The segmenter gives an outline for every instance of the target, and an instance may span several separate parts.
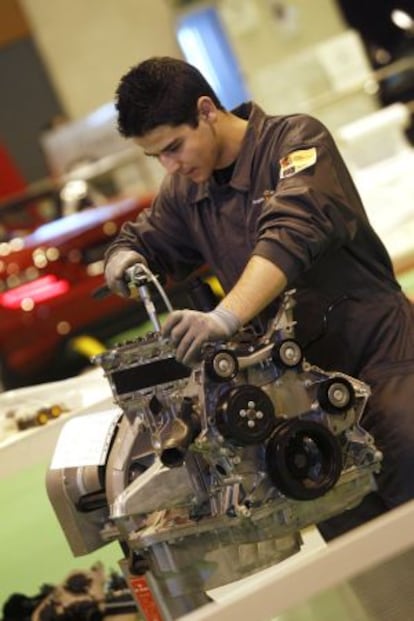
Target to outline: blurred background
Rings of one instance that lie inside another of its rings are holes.
[[[153,54],[183,57],[199,67],[229,109],[248,99],[254,99],[270,113],[308,112],[320,118],[333,132],[353,174],[373,224],[390,251],[400,281],[410,296],[414,291],[411,269],[413,265],[413,181],[414,19],[412,3],[407,0],[342,0],[219,0],[212,2],[173,0],[123,0],[116,4],[108,0],[58,0],[2,0],[0,7],[0,80],[2,99],[0,110],[0,379],[3,390],[72,375],[88,362],[90,353],[114,335],[137,324],[136,306],[115,299],[91,300],[91,294],[102,281],[102,254],[122,223],[148,205],[163,173],[157,162],[144,158],[139,149],[116,133],[113,95],[121,75],[132,65]]]
[[[91,296],[103,282],[103,253],[123,223],[148,206],[163,174],[159,165],[117,134],[112,97],[119,80],[129,67],[152,55],[169,55],[185,58],[200,68],[228,109],[251,98],[271,113],[307,112],[321,119],[333,133],[353,175],[372,222],[390,252],[400,284],[414,298],[414,8],[412,0],[176,0],[0,0],[0,344],[0,422],[4,440],[0,448],[0,492],[8,508],[3,517],[3,545],[10,548],[12,559],[4,569],[1,598],[16,588],[36,589],[41,579],[54,579],[73,563],[44,497],[34,504],[29,528],[21,502],[43,487],[43,473],[57,432],[46,432],[44,423],[102,397],[102,384],[93,378],[76,385],[59,383],[90,367],[89,357],[129,334],[148,329],[138,303],[111,296],[99,300]],[[175,305],[186,304],[185,283],[168,283]],[[35,557],[44,555],[41,572],[27,562],[27,549]],[[43,424],[42,435],[29,435]],[[64,396],[63,403],[55,403],[57,393]],[[19,433],[20,443],[9,441]]]

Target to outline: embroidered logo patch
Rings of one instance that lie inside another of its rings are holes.
[[[279,163],[280,165],[280,178],[283,179],[294,175],[314,165],[317,160],[317,155],[316,148],[314,147],[308,149],[295,151],[282,158]]]

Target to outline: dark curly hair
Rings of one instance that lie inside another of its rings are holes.
[[[198,69],[185,61],[169,57],[152,57],[131,68],[121,79],[116,92],[115,106],[118,114],[118,130],[124,137],[139,137],[158,126],[163,125],[177,126],[181,124],[187,124],[196,128],[198,124],[197,100],[202,96],[209,96],[218,109],[224,109],[213,89]]]

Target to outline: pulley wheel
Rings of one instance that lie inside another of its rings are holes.
[[[239,367],[237,358],[233,352],[229,350],[221,349],[223,350],[214,351],[208,354],[205,363],[207,373],[212,381],[221,382],[229,381],[237,375]]]
[[[276,362],[287,368],[293,368],[299,365],[303,359],[303,355],[302,350],[300,346],[295,340],[291,339],[287,339],[279,343],[276,343],[272,351],[272,356],[275,362]]]
[[[355,398],[355,394],[354,389],[350,382],[346,379],[341,377],[334,377],[322,382],[321,382],[318,388],[318,399],[320,404],[323,409],[330,413],[342,412],[350,408],[354,404]]]
[[[304,420],[295,418],[284,422],[277,426],[268,442],[266,449],[266,461],[268,474],[275,486],[286,496],[299,500],[309,500],[322,496],[336,484],[342,469],[342,459],[341,450],[336,438],[327,428],[317,422]]]
[[[224,394],[218,405],[216,413],[216,423],[219,430],[222,435],[240,445],[250,445],[262,442],[269,436],[275,425],[275,415],[273,403],[269,397],[261,388],[251,385],[242,385],[231,389]]]

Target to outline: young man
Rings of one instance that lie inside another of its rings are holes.
[[[178,359],[192,365],[205,341],[227,338],[252,319],[273,317],[279,294],[287,287],[296,289],[296,335],[309,361],[327,370],[340,370],[370,383],[373,392],[363,422],[385,455],[377,493],[369,495],[359,507],[331,520],[320,528],[327,539],[414,497],[414,347],[414,316],[412,306],[398,287],[388,253],[370,225],[356,188],[331,136],[322,123],[306,115],[268,116],[255,103],[244,104],[232,112],[225,110],[199,71],[184,61],[168,58],[151,58],[134,67],[121,79],[117,92],[118,127],[122,135],[133,138],[149,157],[156,157],[167,171],[151,210],[143,212],[135,222],[126,224],[106,256],[106,279],[111,288],[125,294],[124,273],[128,266],[144,260],[156,273],[183,273],[207,262],[222,284],[226,297],[209,313],[190,310],[173,311],[162,328],[176,346]]]

